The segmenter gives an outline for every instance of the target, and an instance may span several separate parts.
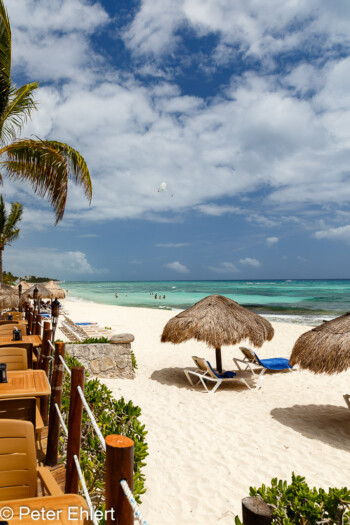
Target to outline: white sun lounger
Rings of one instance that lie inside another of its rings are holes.
[[[240,381],[251,390],[251,387],[246,380],[252,377],[252,373],[248,371],[243,371],[239,370],[232,372],[233,376],[224,378],[225,374],[219,374],[214,371],[209,362],[202,358],[191,356],[197,366],[197,370],[195,371],[191,369],[185,369],[184,372],[190,384],[194,386],[200,384],[201,382],[206,392],[216,393],[215,392],[223,382],[234,381]],[[215,384],[211,390],[208,389],[207,382],[211,382]],[[197,381],[193,382],[196,377]]]

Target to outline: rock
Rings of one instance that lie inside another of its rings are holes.
[[[122,334],[117,334],[111,337],[110,342],[112,344],[121,344],[130,343],[134,341],[134,337],[132,334],[126,333],[120,333]]]
[[[93,376],[109,378],[118,378],[133,379],[135,375],[132,368],[131,349],[130,343],[125,343],[125,335],[128,341],[134,340],[132,334],[118,334],[122,336],[123,342],[116,342],[113,344],[106,343],[84,344],[77,345],[73,344],[66,344],[66,353],[77,358],[82,365]]]
[[[96,358],[95,360],[90,361],[90,367],[91,371],[94,375],[98,375],[100,371],[99,362]]]
[[[113,360],[109,357],[102,357],[99,361],[99,366],[101,371],[104,372],[109,369],[115,367],[115,364]]]

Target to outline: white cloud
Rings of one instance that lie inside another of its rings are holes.
[[[261,264],[257,259],[248,257],[243,259],[242,260],[241,258],[239,262],[243,265],[251,266],[252,267],[257,268],[261,266]]]
[[[270,57],[279,52],[286,52],[307,47],[313,49],[317,44],[324,46],[324,53],[331,53],[336,45],[345,41],[349,42],[347,22],[350,16],[350,10],[348,2],[338,2],[335,9],[332,4],[315,0],[305,2],[268,0],[260,3],[253,0],[180,0],[143,0],[137,13],[124,37],[125,44],[136,54],[152,54],[155,58],[174,52],[175,46],[181,42],[178,31],[180,27],[189,28],[200,37],[212,34],[217,35],[218,43],[214,56],[217,64],[225,64],[229,59],[241,53],[245,57],[264,58],[269,65],[273,64]]]
[[[314,236],[318,239],[326,239],[338,241],[342,241],[348,243],[350,243],[350,225],[340,226],[342,227],[333,228],[329,228],[315,232]]]
[[[277,237],[270,237],[266,238],[266,244],[269,246],[271,246],[279,242],[279,238]]]
[[[202,213],[207,215],[216,216],[221,216],[225,214],[236,213],[241,213],[241,209],[237,207],[228,205],[218,205],[210,203],[206,204],[202,204],[197,206],[196,209],[200,211]]]
[[[291,67],[285,77],[273,69],[274,53],[301,48],[305,42],[330,49],[338,43],[346,44],[349,40],[347,24],[350,4],[343,2],[335,7],[324,3],[318,10],[316,0],[304,3],[294,1],[258,3],[252,0],[178,0],[143,0],[124,37],[125,42],[135,53],[159,55],[175,50],[180,37],[177,29],[185,23],[200,36],[216,33],[219,41],[215,57],[224,61],[230,52],[259,57],[270,64],[262,76],[258,71],[233,78],[229,86],[209,99],[183,95],[169,75],[157,76],[157,82],[142,85],[132,74],[124,75],[94,53],[89,37],[111,22],[101,5],[80,0],[10,0],[9,7],[13,30],[15,71],[23,71],[33,78],[53,82],[38,91],[39,111],[25,130],[25,135],[33,134],[68,142],[86,157],[93,177],[93,203],[90,209],[80,190],[71,188],[64,224],[74,224],[78,221],[103,221],[124,218],[170,221],[190,208],[214,216],[242,212],[234,206],[215,204],[215,199],[244,197],[263,188],[265,196],[249,203],[254,211],[246,219],[263,227],[278,227],[277,211],[281,206],[299,210],[308,204],[345,203],[350,201],[349,167],[350,159],[350,58],[332,58],[322,66],[310,65]],[[32,192],[5,181],[4,193],[20,189],[24,203],[33,208]],[[170,192],[156,193],[165,173]],[[143,66],[159,72],[159,65],[150,60],[143,60]],[[43,223],[38,214],[36,221]]]
[[[57,80],[74,78],[81,83],[86,81],[86,77],[92,78],[84,66],[91,67],[95,64],[101,62],[99,58],[91,49],[87,36],[109,22],[108,15],[99,3],[92,4],[79,0],[13,0],[7,3],[12,28],[13,40],[13,65],[15,69],[20,67],[23,75],[23,68],[28,74],[43,80]]]
[[[257,214],[252,214],[247,217],[247,221],[249,222],[253,222],[263,227],[274,227],[278,225],[278,222],[265,216],[264,216]]]
[[[307,259],[302,256],[298,255],[297,258],[299,261],[303,262],[307,262]]]
[[[154,245],[157,247],[172,248],[177,248],[184,247],[189,245],[189,243],[159,243]]]
[[[238,268],[232,263],[230,262],[224,262],[217,266],[218,267],[209,266],[208,268],[212,271],[216,273],[224,274],[235,273],[239,272]]]
[[[178,261],[175,261],[170,263],[164,264],[164,267],[168,268],[178,273],[183,273],[181,274],[190,273],[190,271],[186,266],[182,264]]]
[[[69,251],[65,252],[52,248],[21,249],[11,248],[5,249],[4,256],[4,268],[9,270],[16,275],[35,275],[63,279],[68,279],[77,275],[87,276],[97,272],[102,272],[105,270],[95,270],[87,260],[85,253],[78,251]]]

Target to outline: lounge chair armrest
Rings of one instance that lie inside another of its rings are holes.
[[[233,358],[233,361],[236,365],[239,370],[242,370],[241,366],[237,363],[243,363],[247,368],[248,363],[244,360],[239,358]]]
[[[261,366],[242,359],[237,358],[233,358],[234,363],[235,363],[239,370],[242,370],[241,366],[238,364],[239,362],[244,364],[245,365],[245,369],[243,370],[247,370],[249,368],[253,374],[255,374],[254,370],[258,369],[256,368],[261,368]]]
[[[37,473],[41,481],[50,495],[56,496],[63,495],[63,492],[52,475],[49,469],[44,467],[37,467]]]

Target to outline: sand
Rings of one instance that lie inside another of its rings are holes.
[[[238,383],[221,385],[215,394],[206,394],[200,387],[192,389],[186,379],[182,369],[192,366],[192,355],[204,356],[215,364],[214,351],[194,341],[179,345],[159,343],[162,328],[174,312],[158,310],[102,305],[66,299],[64,305],[72,320],[79,322],[95,321],[118,332],[131,332],[135,337],[133,348],[139,366],[134,380],[104,380],[117,398],[122,396],[140,406],[148,434],[149,454],[145,471],[147,492],[142,499],[142,511],[148,524],[157,525],[226,525],[234,523],[234,515],[241,515],[241,499],[249,494],[249,487],[269,483],[273,476],[290,480],[292,472],[305,476],[309,484],[324,488],[348,486],[350,477],[350,413],[341,395],[350,392],[350,372],[332,376],[318,375],[303,371],[267,374],[260,390],[249,390]],[[308,327],[292,324],[274,323],[275,337],[258,351],[261,357],[289,357],[294,342]],[[233,369],[232,357],[241,357],[238,347],[225,347],[222,352],[224,369]]]

